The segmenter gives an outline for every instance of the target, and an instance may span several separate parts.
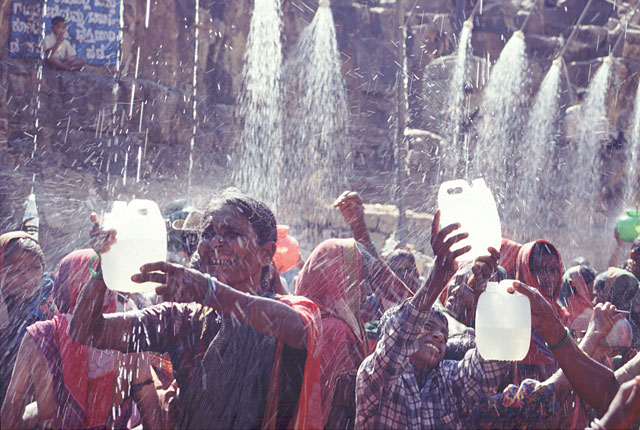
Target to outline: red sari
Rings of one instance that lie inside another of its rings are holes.
[[[337,405],[352,400],[355,408],[355,378],[359,365],[369,352],[366,334],[360,314],[362,271],[362,257],[354,239],[331,239],[322,243],[314,250],[300,273],[296,286],[296,294],[308,297],[318,305],[322,318],[322,335],[318,343],[322,388],[322,427],[334,425],[340,419],[335,416],[341,413]]]

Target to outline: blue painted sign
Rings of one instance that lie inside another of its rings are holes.
[[[44,21],[44,35],[51,34],[51,18],[58,16],[63,16],[67,25],[67,38],[77,51],[77,57],[86,59],[87,63],[95,65],[115,65],[119,55],[120,43],[120,0],[13,0],[11,11],[11,32],[9,44],[9,53],[10,57],[39,58],[41,50],[41,41],[43,36],[41,16],[43,10],[47,10]]]

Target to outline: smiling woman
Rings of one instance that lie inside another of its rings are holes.
[[[270,266],[275,249],[276,223],[271,210],[264,204],[234,189],[228,189],[212,199],[205,209],[198,247],[189,267],[165,262],[152,262],[141,267],[141,272],[132,278],[137,282],[158,282],[164,284],[156,290],[169,302],[136,312],[103,316],[99,307],[106,287],[100,279],[92,279],[82,292],[70,327],[74,339],[104,349],[166,352],[170,354],[179,389],[178,428],[321,427],[319,368],[316,345],[320,329],[318,307],[308,299],[291,296],[279,296],[271,292]],[[92,244],[98,254],[106,252],[115,240],[115,232],[104,230],[97,224],[92,231]],[[203,401],[212,406],[203,409]]]

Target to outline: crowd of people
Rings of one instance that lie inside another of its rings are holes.
[[[35,237],[19,230],[0,235],[0,395],[2,428],[172,428],[205,429],[258,428],[532,428],[611,429],[637,427],[640,404],[640,237],[632,243],[628,260],[619,268],[614,262],[600,274],[582,257],[565,266],[557,247],[543,238],[523,245],[504,237],[500,250],[491,248],[471,262],[464,259],[470,247],[455,247],[469,235],[456,224],[441,226],[439,211],[434,216],[431,229],[432,268],[423,272],[411,249],[397,249],[385,256],[378,253],[365,222],[363,202],[357,192],[344,192],[335,203],[354,235],[324,240],[297,269],[295,278],[279,272],[273,262],[277,246],[276,219],[267,205],[235,189],[226,189],[213,196],[208,204],[179,223],[184,264],[174,260],[145,263],[132,281],[157,283],[156,295],[128,296],[109,290],[102,277],[101,258],[118,240],[117,231],[103,228],[99,215],[90,214],[89,248],[73,251],[59,262],[56,273],[44,273],[45,257]],[[528,354],[519,362],[486,360],[475,347],[476,304],[488,281],[512,279],[508,292],[524,294],[530,301],[532,328]]]

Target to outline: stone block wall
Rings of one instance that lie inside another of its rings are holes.
[[[226,160],[233,142],[235,101],[241,84],[244,51],[253,5],[251,0],[199,0],[199,53],[195,56],[195,1],[151,0],[149,27],[145,26],[146,0],[125,0],[121,67],[117,70],[91,67],[79,73],[53,71],[45,67],[39,78],[37,60],[7,59],[7,48],[0,50],[0,193],[0,229],[15,227],[35,173],[47,226],[60,204],[62,213],[78,217],[82,209],[66,202],[84,201],[82,208],[99,206],[118,196],[148,196],[162,203],[184,195],[201,202],[210,191],[230,183]],[[350,110],[349,140],[354,168],[351,187],[361,192],[369,203],[389,203],[392,180],[396,66],[395,59],[395,2],[378,0],[336,0],[332,5]],[[434,164],[442,141],[443,100],[448,81],[460,23],[458,17],[468,17],[475,2],[467,1],[459,11],[451,1],[421,0],[407,17],[409,23],[407,45],[409,84],[410,135],[408,207],[421,212],[434,209]],[[483,14],[475,18],[472,42],[477,70],[485,70],[487,59],[494,63],[512,32],[529,17],[526,32],[534,88],[538,86],[551,61],[569,35],[587,0],[533,2],[504,0],[484,1]],[[621,24],[638,1],[617,2],[597,0],[566,53],[569,88],[568,105],[574,104],[592,76],[594,65],[613,47],[621,33]],[[608,97],[612,142],[626,137],[640,62],[640,29],[635,18],[626,28],[626,35],[616,50],[612,88]],[[285,56],[314,13],[317,3],[309,0],[282,0]],[[606,174],[605,200],[614,201],[620,188],[621,145],[610,145],[604,151]],[[76,234],[76,225],[86,225],[85,219],[75,222],[50,221],[58,235],[67,238]],[[6,47],[9,34],[10,1],[3,3],[0,25],[0,44]],[[472,90],[472,111],[477,111],[484,79],[480,72]],[[193,71],[196,66],[197,118],[192,120]],[[140,174],[144,184],[131,185],[137,174],[138,147],[144,151]],[[62,203],[55,190],[74,196]],[[340,232],[339,220],[325,229]],[[385,229],[373,232],[381,236],[390,234]],[[129,181],[124,185],[122,177],[125,170]],[[38,151],[32,158],[35,137]],[[193,177],[188,176],[191,157]]]

